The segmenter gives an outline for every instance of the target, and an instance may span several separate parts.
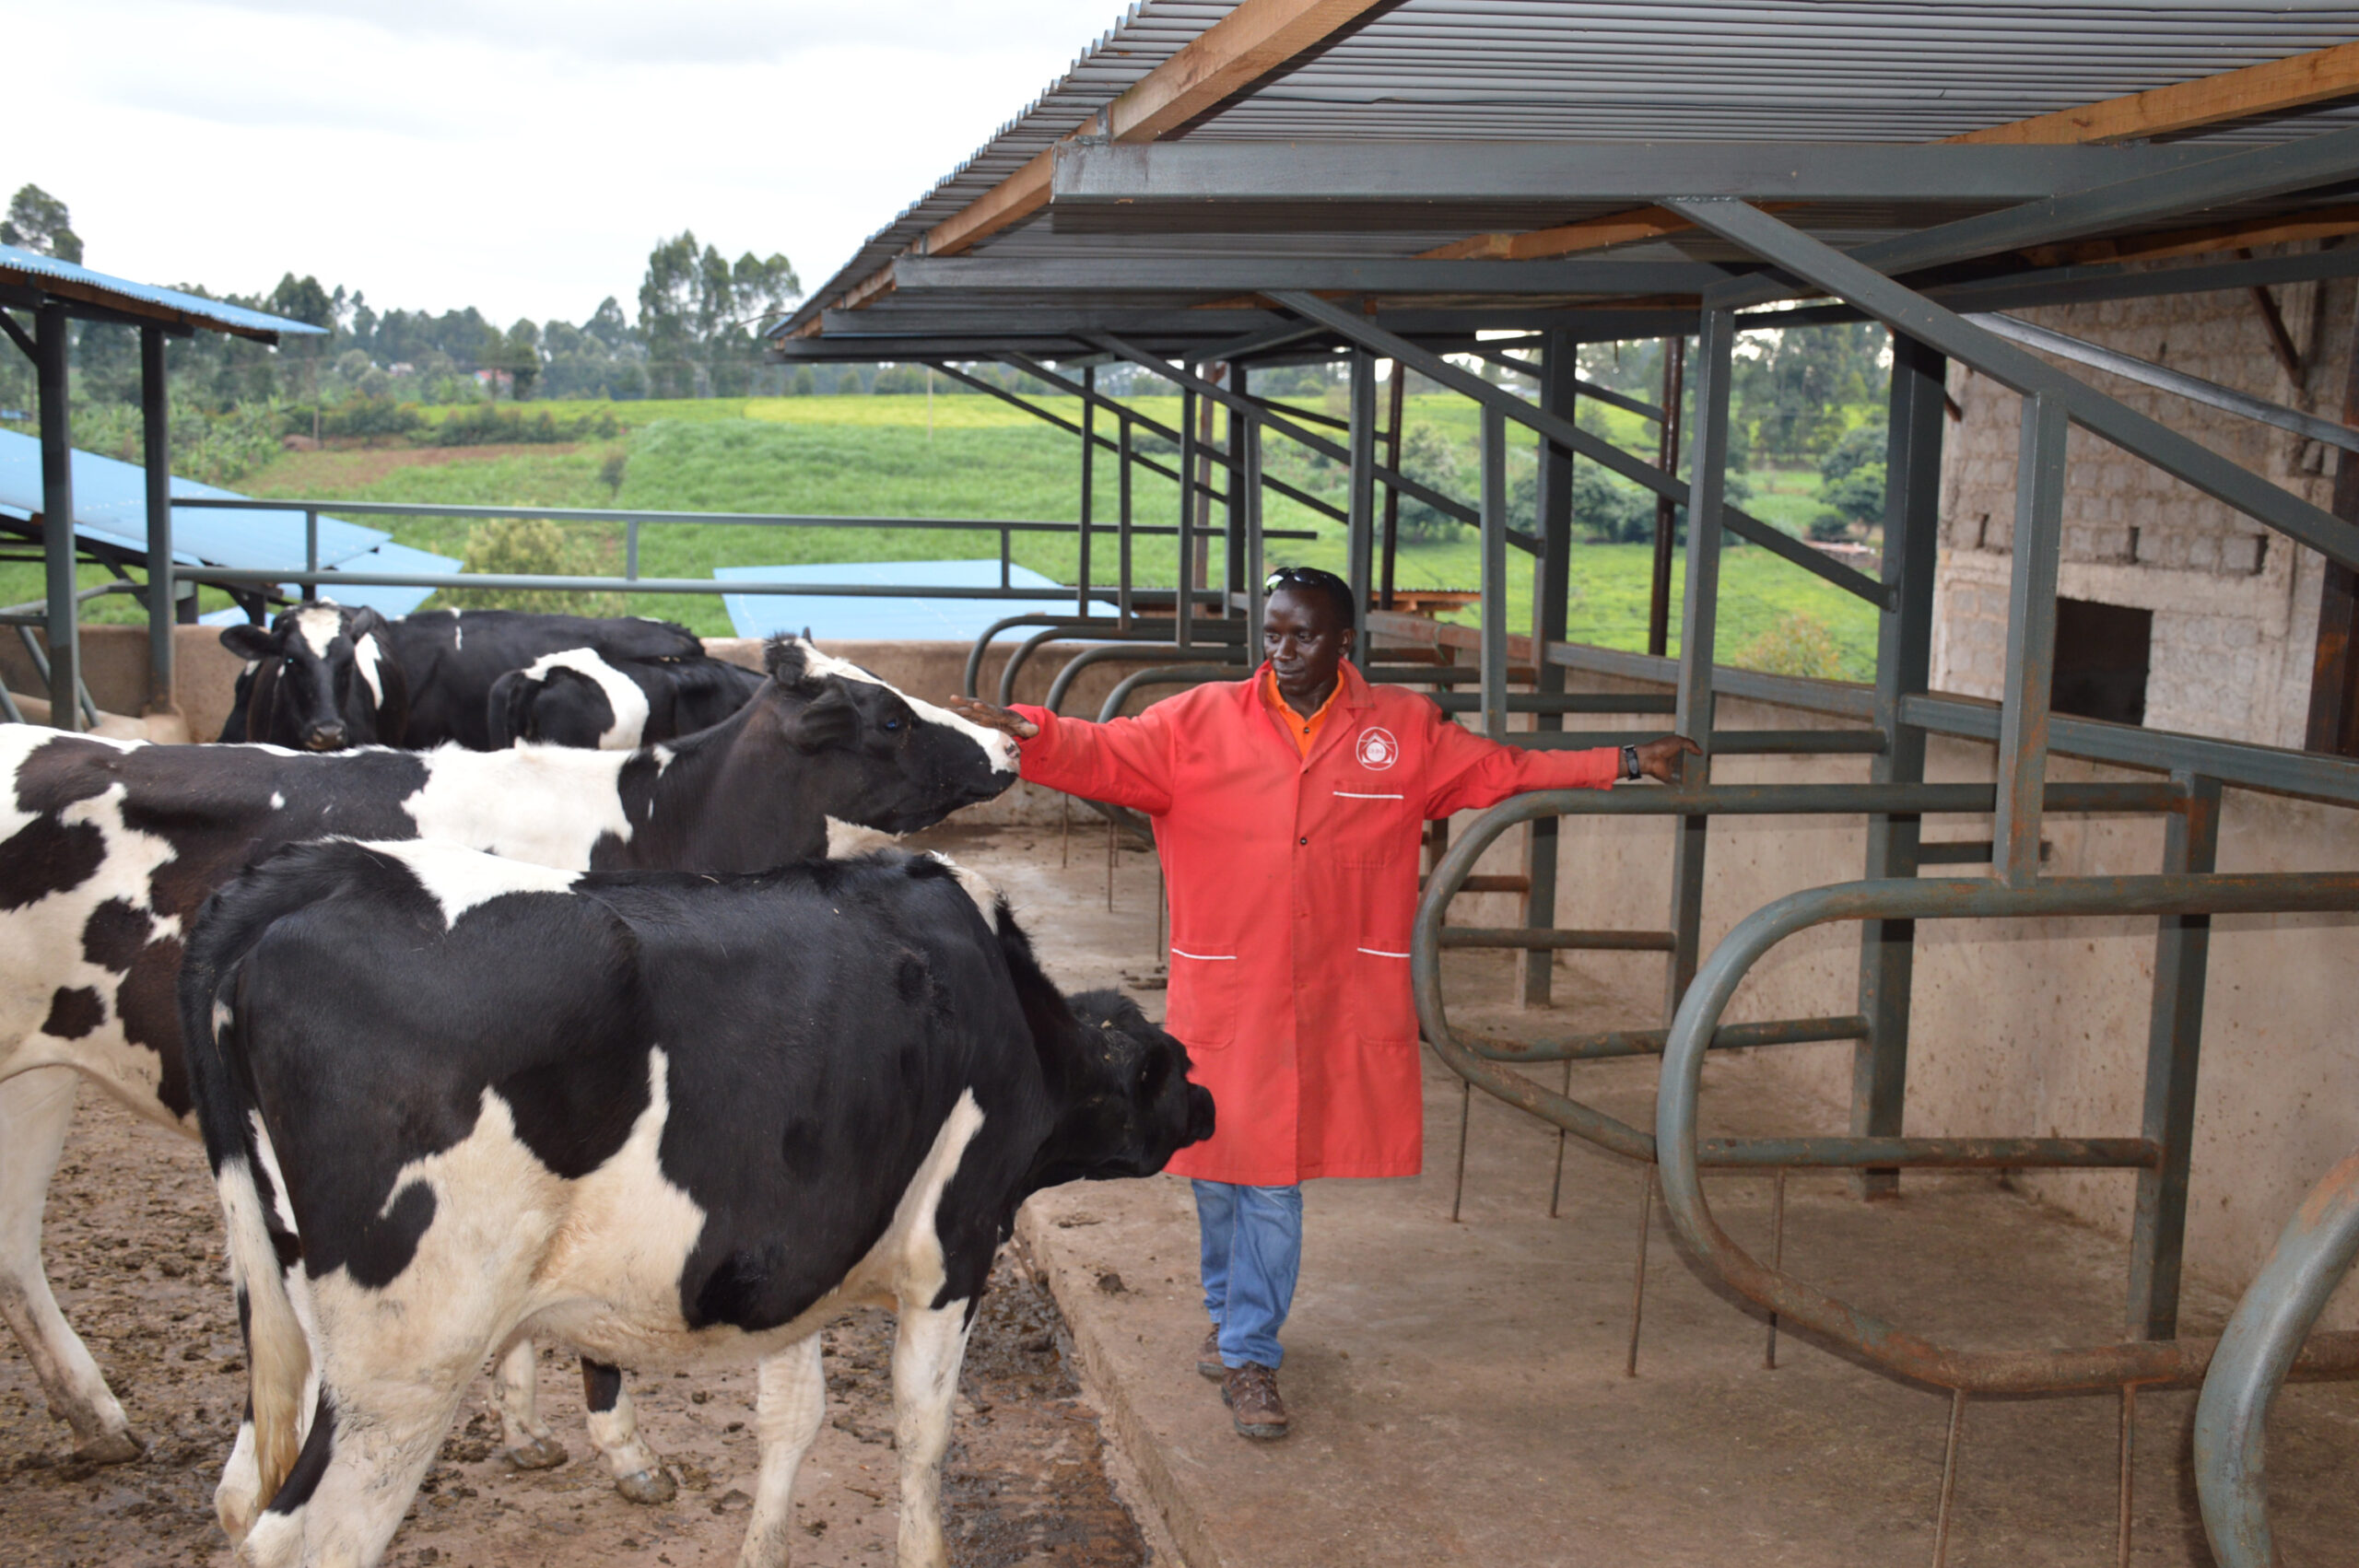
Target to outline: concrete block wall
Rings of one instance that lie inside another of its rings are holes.
[[[2153,611],[2153,638],[2145,725],[2290,747],[2304,743],[2323,559],[2076,427],[2069,449],[2060,591],[2064,596]],[[2234,290],[2021,311],[2023,319],[2330,419],[2339,415],[2353,333],[2353,285],[2340,280],[2283,287],[2272,292],[2305,369],[2299,386],[2279,367],[2259,310],[2248,290]],[[1946,427],[1932,685],[1936,688],[1996,698],[2002,676],[2021,399],[1985,377],[1953,364],[1948,389],[1965,415]],[[2330,505],[2335,457],[2320,443],[2074,364],[2065,371],[2321,506]]]

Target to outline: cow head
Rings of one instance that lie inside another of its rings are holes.
[[[844,821],[898,835],[930,825],[960,807],[996,797],[1016,780],[1018,755],[1014,740],[899,691],[863,669],[824,653],[803,638],[780,638],[767,645],[766,665],[782,700],[776,708],[784,741],[799,755],[795,784],[832,802],[827,813]]]
[[[1215,1128],[1215,1105],[1209,1091],[1188,1081],[1191,1060],[1180,1041],[1146,1019],[1135,1003],[1117,990],[1098,990],[1077,994],[1067,1003],[1078,1035],[1064,1041],[1059,1094],[1063,1112],[1039,1159],[1035,1188],[1072,1180],[1146,1176],[1160,1172],[1179,1149],[1211,1138]]]
[[[250,680],[241,682],[243,705],[224,732],[241,731],[243,739],[319,753],[364,744],[398,743],[407,720],[408,697],[405,681],[384,639],[388,623],[374,609],[352,609],[327,602],[306,602],[280,614],[268,629],[250,624],[227,626],[219,633],[224,647],[251,661]]]

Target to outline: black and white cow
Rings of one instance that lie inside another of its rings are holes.
[[[194,1095],[225,1214],[249,1351],[251,1414],[216,1501],[225,1526],[261,1568],[379,1562],[477,1366],[536,1332],[632,1366],[706,1366],[759,1360],[760,1469],[742,1568],[784,1563],[793,1475],[819,1427],[825,1398],[817,1329],[853,1305],[892,1305],[901,1568],[945,1564],[938,1482],[963,1347],[996,1250],[1029,1193],[1067,1180],[1147,1176],[1214,1129],[1212,1096],[1189,1082],[1186,1050],[1116,992],[1063,999],[1041,972],[1003,899],[944,860],[893,851],[732,878],[557,872],[428,843],[293,846],[217,893],[195,922],[180,992]]]
[[[328,603],[307,603],[281,614],[268,630],[246,625],[223,629],[223,644],[250,661],[220,739],[260,740],[319,750],[335,749],[337,732],[355,744],[377,743],[420,750],[452,742],[474,750],[503,749],[516,740],[625,751],[719,723],[749,700],[763,678],[757,673],[708,656],[697,637],[675,624],[638,617],[602,618],[500,611],[441,611],[392,620]]]
[[[762,677],[738,664],[707,657],[675,661],[609,660],[586,648],[571,648],[544,656],[495,680],[487,701],[487,743],[492,750],[520,743],[622,750],[641,742],[689,733],[722,720],[750,699]]]
[[[821,854],[847,825],[905,833],[1001,791],[1016,778],[1013,742],[911,697],[801,641],[780,639],[768,648],[769,681],[756,699],[726,722],[670,743],[627,753],[524,746],[503,752],[365,750],[310,755],[264,746],[169,746],[113,742],[26,726],[0,726],[0,1311],[32,1362],[53,1413],[69,1423],[80,1456],[105,1462],[132,1458],[141,1447],[92,1358],[59,1311],[41,1264],[41,1215],[72,1110],[77,1071],[149,1120],[194,1132],[173,989],[187,919],[212,891],[254,859],[288,843],[339,835],[381,839],[432,838],[567,870],[653,868],[713,872],[752,872]],[[525,1464],[562,1458],[534,1410],[529,1347],[504,1368],[500,1390],[511,1447]],[[628,1495],[659,1495],[663,1474],[632,1431],[627,1398],[601,1446]]]
[[[246,661],[220,740],[229,743],[265,743],[300,750],[333,751],[358,745],[401,743],[408,724],[408,683],[388,643],[392,624],[375,611],[308,602],[281,613],[268,628],[248,624],[228,626],[219,633],[222,645]]]

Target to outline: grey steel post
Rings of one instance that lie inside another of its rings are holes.
[[[1668,652],[1670,584],[1675,532],[1675,505],[1668,496],[1658,496],[1649,602],[1648,651],[1658,658]],[[1663,419],[1661,427],[1658,466],[1675,476],[1684,395],[1685,336],[1676,335],[1664,340]]]
[[[1508,722],[1507,535],[1508,528],[1506,476],[1507,423],[1504,412],[1488,404],[1482,411],[1480,462],[1481,480],[1479,661],[1483,732],[1495,741],[1505,741]]]
[[[1133,613],[1133,424],[1126,415],[1118,421],[1118,611],[1121,630],[1131,630]],[[1184,605],[1184,582],[1181,602]]]
[[[1889,404],[1883,580],[1895,593],[1882,615],[1877,648],[1875,721],[1888,741],[1871,764],[1873,783],[1919,783],[1924,778],[1925,731],[1902,721],[1902,703],[1928,689],[1944,411],[1946,358],[1913,340],[1895,335]],[[1849,1128],[1854,1136],[1895,1137],[1902,1134],[1913,976],[1914,920],[1862,921],[1858,1012],[1869,1021],[1870,1034],[1855,1046]],[[1865,876],[1870,879],[1915,877],[1918,871],[1921,818],[1915,815],[1879,814],[1869,817]],[[1872,1168],[1858,1173],[1854,1189],[1863,1198],[1893,1197],[1898,1190],[1898,1171]]]
[[[1734,319],[1728,311],[1706,311],[1699,325],[1691,454],[1681,656],[1676,695],[1675,729],[1705,749],[1703,756],[1687,761],[1689,781],[1708,784],[1714,704],[1712,681],[1726,458],[1729,439]],[[1665,999],[1666,1021],[1674,1013],[1697,965],[1708,816],[1682,816],[1676,830],[1670,921],[1674,942]]]
[[[1232,362],[1229,367],[1231,387],[1240,401],[1226,407],[1229,462],[1225,563],[1226,590],[1222,601],[1222,614],[1235,614],[1235,595],[1246,591],[1249,573],[1245,542],[1248,506],[1259,507],[1261,481],[1257,424],[1240,413],[1248,379],[1245,367]],[[1245,633],[1249,641],[1260,635],[1258,585],[1250,607],[1254,612]]]
[[[1232,493],[1242,492],[1242,553],[1232,549],[1232,557],[1240,565],[1245,603],[1244,635],[1249,651],[1260,638],[1265,599],[1262,433],[1259,422],[1234,407],[1230,411],[1231,439],[1241,454],[1241,464],[1233,471]],[[1238,526],[1236,505],[1231,508],[1233,527]],[[1232,582],[1241,574],[1232,567]],[[1244,378],[1241,368],[1238,371],[1239,381]]]
[[[78,699],[80,683],[76,571],[76,559],[71,463],[72,452],[68,379],[70,322],[64,305],[47,300],[36,310],[36,371],[42,486],[44,571],[52,726],[76,731],[84,728]]]
[[[1564,694],[1566,671],[1544,656],[1547,645],[1564,640],[1568,605],[1573,455],[1568,449],[1543,439],[1539,451],[1536,523],[1543,547],[1535,565],[1533,616],[1535,691],[1544,697]],[[1526,848],[1527,928],[1555,927],[1559,853],[1559,820],[1554,816],[1535,818],[1529,825]],[[1567,420],[1574,419],[1578,383],[1578,342],[1569,332],[1552,331],[1543,348],[1540,388],[1543,408]],[[1535,948],[1524,956],[1523,1001],[1526,1006],[1546,1005],[1552,998],[1554,953]],[[1562,714],[1543,712],[1534,716],[1534,730],[1562,731]]]
[[[172,555],[169,417],[165,335],[161,324],[148,323],[141,326],[141,391],[147,542],[147,587],[149,650],[147,710],[153,714],[170,710],[174,696],[174,630],[177,610]]]
[[[305,533],[305,570],[307,574],[316,574],[319,570],[319,514],[316,508],[307,508],[304,513]],[[318,597],[317,584],[306,582],[302,597],[313,600]]]
[[[2160,1149],[2160,1164],[2139,1173],[2133,1221],[2127,1333],[2137,1340],[2176,1339],[2211,923],[2208,915],[2177,915],[2158,919],[2142,1130]],[[2173,777],[2187,791],[2186,809],[2166,818],[2164,873],[2208,873],[2215,870],[2222,788],[2219,779],[2180,772]]]
[[[1396,486],[1386,485],[1381,534],[1380,607],[1391,610],[1394,602],[1399,529],[1400,491]],[[1392,363],[1392,376],[1388,383],[1387,466],[1396,473],[1401,472],[1407,367],[1396,359]]]
[[[2026,886],[2037,879],[2042,784],[2047,758],[2056,622],[2056,599],[2069,427],[2063,400],[2037,392],[2024,399],[2018,463],[2016,511],[2012,549],[2009,633],[1999,746],[1993,867],[2012,885]]]
[[[1176,645],[1184,649],[1193,646],[1193,592],[1196,577],[1196,520],[1199,514],[1198,476],[1197,395],[1191,388],[1182,387],[1179,462],[1180,475],[1176,590]]]
[[[1376,393],[1373,356],[1363,348],[1354,347],[1349,362],[1349,474],[1346,578],[1353,600],[1354,662],[1365,670],[1370,657],[1366,622],[1372,583],[1375,540],[1375,482],[1374,475]]]
[[[1081,449],[1076,614],[1085,616],[1088,614],[1091,574],[1091,532],[1094,501],[1094,461],[1097,439],[1094,426],[1097,404],[1095,365],[1083,369],[1082,445]]]
[[[640,525],[636,520],[626,525],[626,578],[634,579],[639,576],[640,561]]]

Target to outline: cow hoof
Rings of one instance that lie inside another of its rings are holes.
[[[105,1435],[87,1445],[76,1447],[73,1457],[76,1463],[102,1466],[125,1463],[140,1458],[147,1450],[147,1444],[134,1433],[126,1430]]]
[[[504,1457],[511,1466],[519,1470],[536,1470],[551,1469],[563,1465],[569,1457],[567,1449],[551,1436],[540,1436],[527,1444],[510,1447],[504,1451]]]
[[[670,1502],[676,1494],[676,1482],[668,1471],[658,1467],[616,1479],[616,1490],[626,1500],[635,1504],[652,1505]]]

